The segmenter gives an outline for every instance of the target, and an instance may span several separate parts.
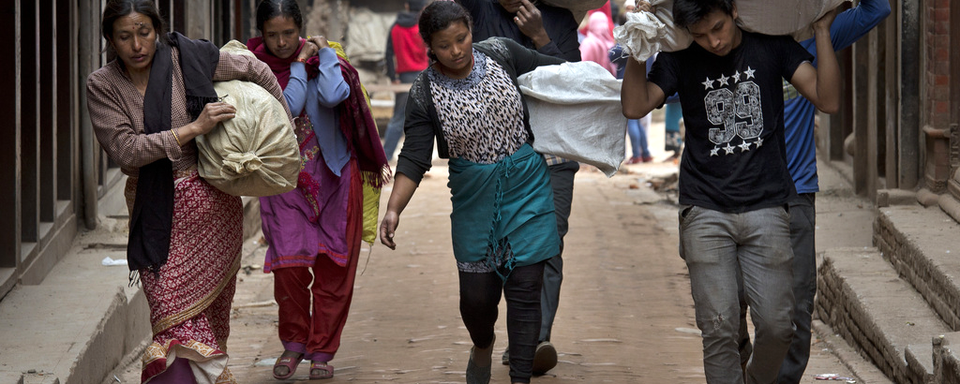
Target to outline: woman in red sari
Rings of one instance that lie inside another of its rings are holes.
[[[237,79],[258,83],[286,106],[276,79],[266,65],[252,57],[222,53],[209,42],[189,39],[177,33],[165,34],[163,22],[155,5],[150,0],[109,0],[105,7],[102,19],[102,32],[116,58],[89,76],[87,82],[88,109],[97,139],[110,158],[117,163],[128,177],[125,194],[130,215],[128,254],[132,282],[139,278],[150,307],[153,341],[143,355],[142,383],[236,383],[227,366],[226,344],[229,333],[229,319],[242,245],[242,208],[240,198],[219,191],[198,176],[196,136],[209,132],[220,122],[233,118],[236,111],[232,105],[217,101],[212,82]]]

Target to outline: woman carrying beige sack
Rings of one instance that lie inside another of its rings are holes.
[[[88,108],[96,136],[109,157],[119,165],[128,178],[125,193],[131,215],[128,257],[132,280],[138,277],[150,306],[154,340],[144,353],[142,381],[153,383],[235,383],[227,367],[226,343],[229,332],[229,319],[242,243],[242,209],[240,199],[219,191],[198,176],[195,137],[210,131],[220,122],[233,118],[236,111],[231,105],[217,101],[212,81],[240,79],[257,83],[283,103],[281,91],[268,67],[254,58],[221,53],[209,42],[188,39],[177,33],[165,34],[163,21],[154,3],[148,0],[111,0],[103,7],[102,34],[116,58],[89,76],[87,82]]]

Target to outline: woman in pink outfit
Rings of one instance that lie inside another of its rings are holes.
[[[589,17],[587,35],[581,43],[580,49],[582,60],[596,62],[609,71],[612,75],[616,75],[616,66],[609,59],[608,52],[615,44],[615,42],[609,28],[609,23],[608,16],[601,12],[593,12]]]

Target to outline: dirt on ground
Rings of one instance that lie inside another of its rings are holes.
[[[559,353],[559,364],[546,375],[534,378],[532,383],[704,383],[700,337],[694,321],[694,312],[686,266],[678,256],[675,190],[670,190],[677,167],[668,162],[630,166],[610,179],[587,165],[577,175],[569,234],[565,237],[564,274],[560,306],[551,338]],[[396,239],[398,247],[394,252],[377,243],[362,252],[352,307],[337,356],[330,364],[336,367],[335,378],[323,382],[396,383],[463,383],[471,342],[459,316],[457,271],[450,240],[450,205],[445,165],[439,162],[425,178],[401,218]],[[228,346],[229,367],[241,384],[272,383],[271,367],[283,349],[277,337],[277,308],[272,295],[272,275],[261,272],[265,247],[255,238],[247,242],[233,310],[232,331]],[[808,375],[810,383],[816,373],[848,374],[834,356],[815,343]],[[491,383],[510,383],[508,367],[497,363],[506,343],[505,306],[502,302]],[[118,374],[121,383],[136,383],[139,378],[140,362],[133,359]],[[307,382],[308,363],[302,363],[291,382]],[[384,208],[391,188],[385,188],[381,203]]]

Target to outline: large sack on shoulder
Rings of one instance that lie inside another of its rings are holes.
[[[282,104],[258,84],[234,80],[225,82],[215,82],[214,87],[219,97],[236,108],[237,112],[234,118],[220,124],[210,132],[195,139],[199,150],[198,174],[210,184],[229,194],[237,196],[268,196],[288,192],[296,187],[300,166],[299,146],[292,125]],[[254,56],[242,42],[232,40],[221,48],[222,52],[243,55]]]
[[[771,35],[791,35],[795,40],[800,41],[813,37],[812,24],[821,17],[841,4],[850,0],[736,0],[738,16],[737,22],[744,30]],[[614,30],[615,39],[624,49],[624,54],[632,56],[638,60],[646,60],[658,51],[672,52],[687,48],[693,41],[687,30],[675,26],[672,12],[674,0],[651,0],[655,13],[640,12],[627,14],[625,23]]]
[[[791,35],[795,40],[800,41],[814,37],[812,24],[844,2],[850,2],[850,0],[740,0],[736,2],[739,16],[738,23],[745,30],[771,35]]]
[[[519,77],[520,89],[524,93],[530,112],[530,122],[534,137],[533,148],[540,153],[550,154],[596,166],[610,178],[616,173],[625,155],[626,120],[622,114],[620,98],[620,82],[604,68],[597,63],[586,61],[540,67]]]
[[[237,196],[268,196],[288,192],[296,187],[300,168],[299,146],[290,121],[281,103],[271,94],[255,83],[234,80],[223,82],[215,82],[214,87],[219,97],[236,108],[237,112],[234,118],[221,123],[209,133],[196,137],[199,150],[198,174],[212,185],[226,193]]]

